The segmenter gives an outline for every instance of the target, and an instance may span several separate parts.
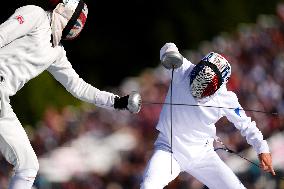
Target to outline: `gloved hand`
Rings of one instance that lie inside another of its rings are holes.
[[[182,65],[183,61],[183,56],[179,53],[178,49],[174,43],[167,43],[161,48],[160,53],[160,59],[163,66],[167,69],[178,68]]]
[[[115,97],[114,102],[114,108],[116,109],[123,110],[127,109],[128,102],[129,96],[130,95],[128,95],[121,97],[117,96]]]
[[[140,94],[134,91],[128,95],[122,97],[116,96],[114,100],[114,108],[120,110],[127,110],[132,113],[138,113],[140,111],[142,103],[142,100]]]

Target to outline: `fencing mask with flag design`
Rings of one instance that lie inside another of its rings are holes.
[[[63,0],[63,2],[67,8],[74,10],[74,12],[72,16],[65,27],[62,33],[62,39],[67,40],[71,40],[77,37],[82,30],[85,24],[87,18],[88,10],[87,5],[81,0]]]
[[[190,74],[190,84],[191,92],[194,98],[201,99],[212,95],[219,89],[221,85],[227,83],[230,77],[231,73],[231,67],[229,63],[224,57],[219,54],[214,52],[211,52],[205,56],[193,69]]]
[[[77,37],[82,30],[85,24],[87,18],[88,10],[87,5],[81,0],[63,0],[62,3],[59,3],[52,12],[52,19],[51,26],[53,38],[53,45],[56,46],[60,43],[61,40],[71,40]]]

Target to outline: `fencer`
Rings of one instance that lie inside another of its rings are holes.
[[[216,129],[215,124],[221,117],[226,116],[235,126],[247,140],[248,144],[252,145],[258,155],[261,167],[266,171],[270,172],[275,175],[272,164],[272,160],[267,141],[263,139],[261,131],[256,127],[256,123],[243,111],[241,106],[235,93],[227,90],[226,84],[230,77],[231,73],[231,67],[228,61],[224,57],[217,53],[213,52],[208,53],[199,63],[195,65],[182,56],[174,43],[167,43],[160,49],[160,59],[162,64],[166,69],[170,70],[174,69],[172,81],[172,91],[169,90],[165,100],[166,105],[163,105],[156,128],[160,132],[156,140],[154,152],[147,165],[140,188],[143,189],[162,189],[178,176],[180,172],[187,172],[211,189],[240,189],[245,187],[229,167],[222,161],[214,150],[213,142],[216,137]],[[197,105],[197,107],[179,106],[169,106],[168,103],[179,104],[188,104]],[[209,108],[203,106],[232,107],[236,109],[216,108]]]
[[[87,83],[76,73],[71,64],[66,57],[66,53],[62,44],[62,40],[72,40],[78,36],[86,22],[88,11],[87,5],[81,0],[63,0],[61,3],[59,0],[54,9],[48,11],[33,5],[29,5],[18,8],[10,18],[0,25],[0,90],[1,106],[0,129],[0,151],[8,162],[14,166],[14,172],[9,185],[9,189],[31,189],[39,168],[37,157],[30,143],[25,131],[11,107],[9,98],[17,93],[30,79],[34,78],[46,70],[52,74],[54,78],[64,86],[66,90],[76,97],[82,100],[103,108],[128,110],[133,113],[137,113],[140,109],[141,96],[137,93],[133,93],[122,97],[106,91],[102,91]]]

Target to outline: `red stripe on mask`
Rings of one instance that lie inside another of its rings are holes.
[[[207,97],[213,95],[218,89],[218,81],[219,83],[218,78],[216,74],[212,79],[212,80],[207,86],[201,96],[203,99],[203,97]]]

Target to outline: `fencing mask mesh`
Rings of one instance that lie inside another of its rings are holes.
[[[82,30],[85,24],[87,18],[88,10],[87,5],[81,0],[63,0],[63,2],[58,4],[52,12],[51,26],[53,39],[53,45],[56,46],[59,44],[62,39],[65,40],[71,40],[78,36],[79,34]]]
[[[62,35],[62,39],[67,40],[71,40],[77,37],[82,30],[86,22],[88,13],[88,9],[86,4],[81,0],[66,0],[66,4],[65,2],[66,7],[69,7],[74,10],[74,12],[72,16],[63,30]]]
[[[73,9],[74,11],[73,15],[72,16],[65,27],[62,33],[62,39],[65,40],[71,40],[77,37],[82,30],[85,24],[87,18],[88,10],[87,5],[81,0],[65,0],[63,2],[67,8]]]
[[[227,60],[222,56],[220,54],[213,52],[211,52],[205,56],[193,69],[190,74],[190,85],[192,96],[198,99],[199,99],[213,95],[220,87],[220,86],[228,81],[230,77],[231,73],[231,67]]]

